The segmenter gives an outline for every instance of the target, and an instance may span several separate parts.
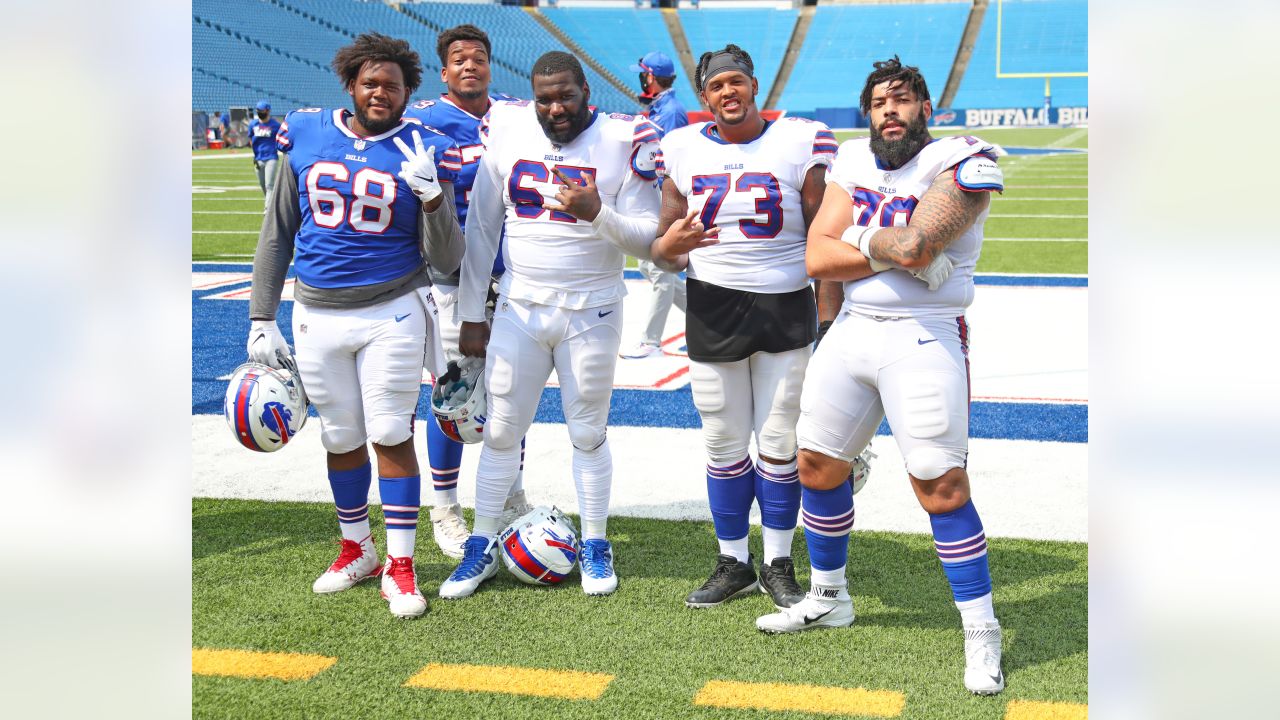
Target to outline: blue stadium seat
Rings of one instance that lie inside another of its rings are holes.
[[[695,63],[704,52],[721,49],[732,42],[749,53],[754,64],[759,87],[758,103],[763,107],[785,55],[797,18],[797,11],[793,9],[680,9],[679,14]],[[798,74],[793,72],[789,84],[796,82]]]
[[[1088,72],[1088,0],[1006,0],[1003,4],[1003,21],[1001,59],[1001,72]],[[997,7],[994,1],[986,13],[978,40],[953,105],[958,108],[1041,107],[1044,99],[1044,80],[1040,78],[996,78]],[[1054,107],[1086,106],[1088,102],[1088,78],[1055,78],[1050,81]]]
[[[819,108],[857,107],[865,78],[873,69],[872,63],[898,55],[903,63],[920,67],[932,95],[940,97],[947,81],[970,8],[969,2],[913,5],[818,5],[794,70],[780,100],[779,107],[786,110],[812,112]]]
[[[676,64],[677,81],[674,86],[678,98],[688,111],[700,108],[691,83],[680,66],[678,55],[660,12],[652,9],[620,8],[576,8],[568,9],[546,8],[541,11],[586,52],[635,91],[640,91],[637,75],[628,68],[646,53],[657,50],[666,53]]]

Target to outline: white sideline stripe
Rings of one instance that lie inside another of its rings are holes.
[[[1063,147],[1068,143],[1073,142],[1079,138],[1087,135],[1089,127],[1085,126],[1055,140],[1048,143],[1048,147]]]
[[[192,214],[234,215],[255,215],[262,216],[264,212],[260,211],[192,211]],[[1052,216],[1025,216],[1028,217],[1054,217]],[[1061,216],[1064,217],[1077,217],[1075,216]],[[1083,218],[1087,216],[1079,216]]]
[[[214,160],[240,158],[252,156],[250,152],[241,152],[237,153],[232,153],[213,155],[192,155],[192,161]]]
[[[205,192],[214,191],[223,192],[233,190],[255,190],[261,193],[261,188],[257,185],[228,185],[217,183],[204,183],[192,185],[192,192]]]
[[[1027,202],[1031,201],[1040,202],[1088,202],[1088,197],[1065,197],[1059,198],[1034,196],[1036,197],[1013,197],[1006,195],[1002,195],[995,198],[995,202]],[[202,198],[209,200],[250,200],[254,198]]]
[[[981,491],[981,511],[987,537],[1013,537],[1084,542],[1088,540],[1088,444],[976,439],[970,441],[970,472]],[[192,496],[332,503],[318,423],[298,434],[288,447],[277,453],[253,453],[236,444],[222,415],[192,415]],[[608,429],[615,468],[610,513],[618,516],[710,520],[705,485],[706,456],[700,430],[613,426]],[[872,447],[880,456],[872,463],[872,476],[858,501],[856,529],[931,534],[930,522],[911,492],[897,445],[888,436],[876,436]],[[565,470],[571,463],[571,453],[563,425],[535,423],[529,431],[524,484],[531,502],[578,513],[576,491]],[[464,452],[458,492],[461,504],[474,507],[475,473],[479,452]],[[661,472],[651,472],[654,451],[661,447],[663,459]],[[370,504],[380,503],[376,482],[371,489]],[[418,423],[419,443],[425,443],[423,423]],[[758,512],[753,510],[752,521],[759,524]]]
[[[1035,218],[1058,219],[1086,219],[1090,216],[1086,214],[1039,214],[1033,213],[1031,214],[990,214],[988,218]],[[235,213],[233,214],[255,214],[251,212]]]
[[[996,242],[1088,242],[1088,238],[1020,238],[1002,237],[994,238],[988,237],[983,239],[983,243]]]

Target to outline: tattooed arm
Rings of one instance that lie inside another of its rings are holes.
[[[705,229],[696,214],[689,212],[687,198],[679,192],[674,181],[669,178],[662,184],[662,200],[657,231],[659,235],[651,247],[652,260],[659,268],[671,272],[680,272],[688,266],[688,254],[690,250],[718,243],[718,227]]]
[[[871,258],[911,271],[921,271],[928,267],[943,250],[973,224],[990,203],[989,192],[971,192],[960,189],[955,180],[955,169],[951,168],[940,174],[933,182],[915,209],[907,226],[883,228],[871,235],[869,243],[860,246],[869,249]]]

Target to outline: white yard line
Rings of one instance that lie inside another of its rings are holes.
[[[983,239],[983,243],[998,242],[1088,242],[1088,238],[1022,238],[1000,237],[987,237]]]
[[[249,152],[239,152],[237,153],[232,153],[212,155],[193,155],[191,160],[196,161],[230,159],[250,157],[253,154]]]
[[[260,216],[264,214],[261,210],[253,211],[209,211],[199,210],[197,211],[192,211],[192,214],[202,214],[225,215],[255,215]]]

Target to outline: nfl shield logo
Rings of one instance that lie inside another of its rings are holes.
[[[366,141],[362,139],[358,139],[354,141],[354,146],[356,150],[361,150],[361,151],[365,149],[367,145]]]

